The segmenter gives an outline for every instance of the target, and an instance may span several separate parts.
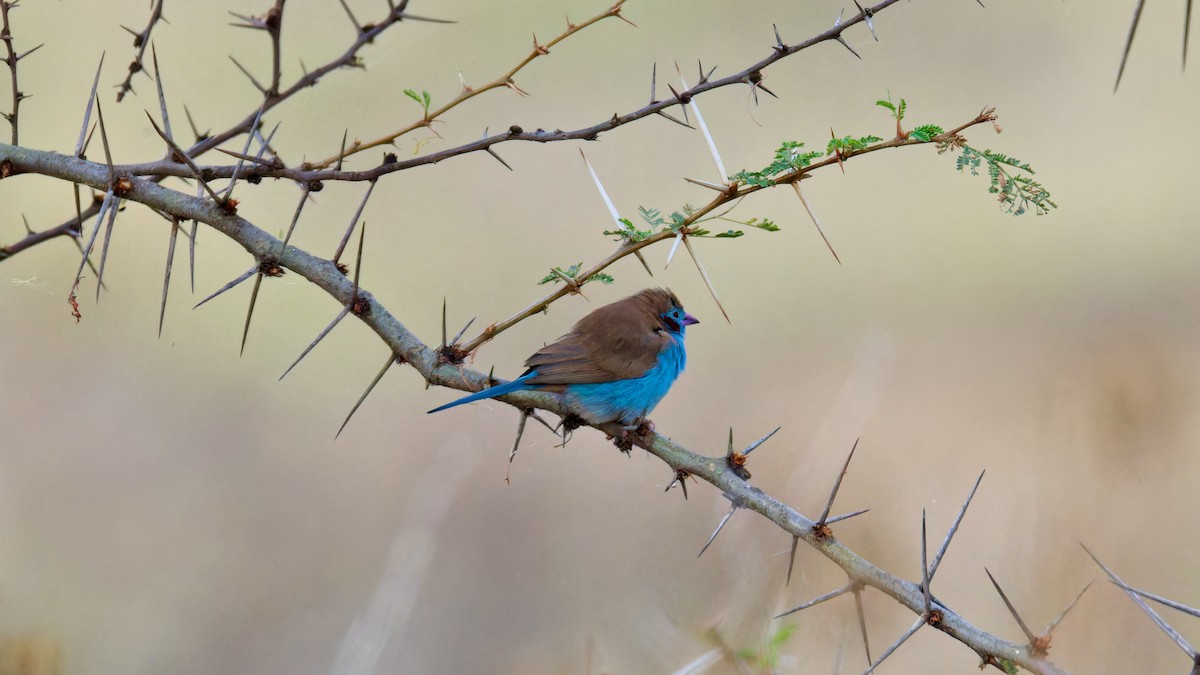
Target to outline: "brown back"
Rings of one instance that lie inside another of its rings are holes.
[[[570,332],[551,344],[544,347],[526,360],[525,365],[538,373],[529,383],[547,385],[610,382],[616,380],[641,377],[654,365],[659,353],[672,338],[666,332],[660,317],[673,306],[682,307],[677,298],[669,290],[656,288],[644,290],[634,295],[598,308],[581,319]]]

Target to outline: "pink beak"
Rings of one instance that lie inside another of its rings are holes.
[[[685,312],[685,315],[682,322],[684,326],[698,324],[699,320],[693,316]]]

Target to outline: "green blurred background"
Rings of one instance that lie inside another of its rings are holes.
[[[815,516],[855,437],[862,441],[834,511],[873,510],[836,530],[850,546],[892,573],[918,579],[921,510],[938,542],[981,469],[988,474],[933,586],[941,599],[981,627],[1016,641],[1022,636],[983,574],[987,565],[1036,631],[1099,572],[1078,547],[1083,541],[1131,582],[1195,606],[1200,601],[1197,493],[1198,246],[1195,210],[1197,77],[1178,71],[1183,3],[1150,2],[1119,94],[1111,90],[1133,2],[968,1],[900,3],[877,16],[878,44],[861,25],[846,34],[864,60],[826,43],[769,68],[758,107],[745,87],[717,90],[699,101],[729,171],[764,166],[782,139],[822,148],[829,133],[890,136],[894,127],[876,98],[908,99],[910,122],[954,126],[995,105],[1004,134],[983,125],[966,133],[972,144],[1029,160],[1062,208],[1045,217],[1003,215],[979,178],[956,174],[953,159],[922,147],[872,154],[805,182],[805,190],[843,264],[833,261],[790,189],[753,196],[733,216],[773,218],[784,230],[695,243],[733,320],[725,324],[691,262],[682,254],[663,272],[667,246],[649,249],[653,280],[631,259],[613,267],[616,283],[561,302],[482,348],[471,366],[514,377],[524,357],[593,308],[652,284],[670,285],[703,322],[689,333],[690,368],[653,416],[659,431],[704,454],[722,453],[730,426],[741,445],[782,424],[783,430],[753,457],[754,484]],[[783,587],[790,538],[754,514],[738,512],[702,559],[695,555],[729,504],[706,485],[663,495],[672,472],[639,450],[629,459],[585,429],[563,450],[545,430],[531,427],[506,485],[506,459],[518,416],[497,402],[425,416],[454,393],[426,389],[410,368],[392,370],[335,443],[333,433],[388,353],[369,330],[347,321],[281,384],[276,378],[339,309],[296,275],[265,281],[244,356],[237,354],[249,283],[193,312],[191,305],[246,269],[250,257],[212,230],[200,231],[194,296],[180,245],[162,339],[156,336],[167,227],[133,204],[119,217],[99,306],[88,278],[78,326],[65,303],[79,255],[62,239],[0,264],[0,657],[2,670],[22,648],[67,673],[351,673],[350,660],[378,654],[378,672],[657,673],[679,670],[717,645],[755,649],[784,622],[797,625],[778,664],[785,673],[861,672],[865,665],[851,601],[844,598],[774,623],[770,616],[845,583],[839,569],[802,547],[791,587]],[[612,250],[609,218],[577,154],[582,144],[622,214],[707,202],[711,194],[681,178],[719,179],[701,135],[656,117],[604,135],[598,143],[506,144],[497,149],[515,172],[479,154],[386,177],[368,205],[362,284],[430,345],[440,341],[441,301],[448,299],[451,331],[477,315],[476,329],[512,314],[546,292],[534,284],[552,266],[595,261]],[[450,113],[436,130],[400,140],[400,156],[448,147],[510,126],[575,129],[645,105],[655,62],[662,97],[678,60],[693,83],[697,59],[727,75],[769,54],[773,24],[792,43],[830,27],[841,6],[833,2],[639,2],[624,10],[638,28],[611,19],[572,38],[516,78],[529,97],[496,91]],[[603,2],[413,2],[411,11],[459,24],[404,23],[361,53],[366,69],[338,72],[266,116],[285,162],[335,154],[343,131],[367,140],[402,127],[420,114],[402,89],[429,90],[436,104],[497,76],[565,25],[603,11]],[[48,43],[21,65],[23,145],[71,153],[97,60],[107,51],[102,87],[119,82],[133,51],[120,25],[144,26],[146,1],[25,3],[13,15],[17,49]],[[256,93],[226,54],[264,78],[270,63],[265,35],[231,27],[225,10],[263,12],[267,3],[171,3],[154,35],[176,132],[186,131],[185,103],[202,129],[224,129],[258,105]],[[1097,583],[1055,633],[1053,658],[1075,672],[1182,672],[1188,660],[1113,586]],[[336,1],[291,0],[285,20],[285,82],[334,57],[354,36]],[[61,222],[73,213],[67,185],[25,176],[0,182],[0,242]],[[163,151],[142,110],[158,110],[149,78],[121,105],[103,96],[116,162],[151,160]],[[323,256],[331,253],[366,186],[328,184],[304,212],[293,243]],[[973,673],[979,659],[957,642],[928,629],[913,637],[879,672]],[[287,228],[299,191],[289,182],[239,187],[240,213],[274,234]],[[888,597],[866,593],[867,618],[876,655],[913,621]],[[350,2],[364,22],[382,14],[382,2]],[[728,660],[707,672],[739,672]]]

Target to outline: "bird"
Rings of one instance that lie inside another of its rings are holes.
[[[684,342],[686,327],[700,322],[685,311],[674,293],[664,288],[648,288],[628,297],[595,309],[577,322],[569,332],[536,352],[525,361],[526,372],[516,379],[463,397],[429,411],[434,413],[467,403],[525,390],[541,390],[563,394],[568,408],[590,424],[618,422],[626,429],[637,429],[666,394],[687,363]]]

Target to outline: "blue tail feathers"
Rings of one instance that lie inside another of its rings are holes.
[[[503,395],[530,388],[533,385],[525,385],[527,381],[536,376],[537,372],[530,372],[512,381],[489,388],[466,396],[431,410],[427,414],[433,413],[464,404]]]

